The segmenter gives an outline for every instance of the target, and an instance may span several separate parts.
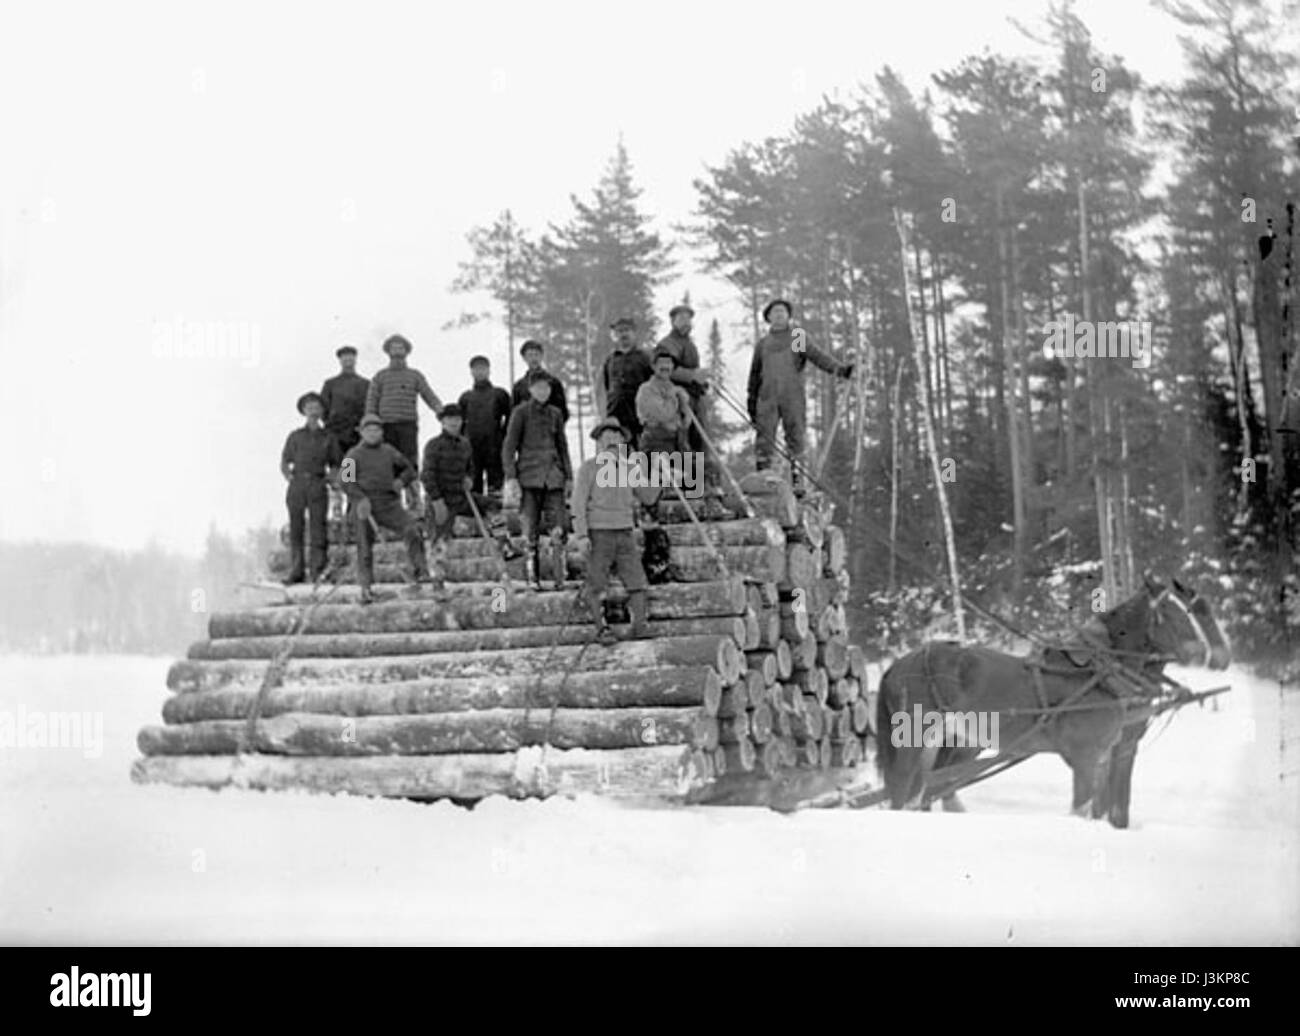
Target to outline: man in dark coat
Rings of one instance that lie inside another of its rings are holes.
[[[420,525],[402,506],[402,492],[416,481],[416,468],[401,451],[384,441],[384,423],[377,414],[366,414],[360,425],[361,442],[350,450],[343,459],[340,480],[350,503],[350,515],[355,524],[355,536],[357,547],[357,571],[362,603],[370,603],[373,599],[371,588],[373,581],[373,542],[380,526],[401,535],[406,546],[415,579],[420,582],[431,582]]]
[[[498,501],[475,491],[472,472],[475,465],[472,445],[462,434],[463,414],[458,404],[448,404],[440,414],[441,433],[427,442],[424,448],[420,477],[425,490],[427,504],[426,523],[436,550],[443,540],[450,537],[453,519],[457,517],[475,518],[471,497],[481,516],[498,510]],[[507,559],[518,556],[505,533],[504,523],[498,523],[497,538]]]
[[[756,343],[748,380],[748,413],[757,431],[756,466],[760,471],[769,467],[774,453],[778,421],[784,430],[786,452],[791,460],[791,480],[796,492],[803,492],[802,456],[805,444],[806,422],[806,402],[803,374],[808,359],[821,369],[845,379],[852,376],[853,364],[839,362],[807,341],[805,331],[791,326],[792,307],[789,302],[777,298],[763,309],[763,317],[770,327],[769,332]]]
[[[324,381],[320,394],[325,406],[325,427],[337,440],[341,454],[345,453],[360,441],[359,424],[366,411],[365,407],[370,381],[356,373],[357,349],[350,345],[344,345],[335,351],[340,365],[340,373]]]
[[[323,427],[324,402],[319,394],[310,391],[299,398],[296,409],[306,417],[305,424],[289,433],[282,450],[281,471],[287,483],[286,504],[289,514],[291,570],[284,582],[288,585],[302,582],[307,574],[304,539],[304,511],[309,521],[311,546],[310,577],[314,583],[325,569],[327,552],[327,478],[335,478],[342,459],[336,439]]]
[[[649,356],[636,343],[636,324],[631,318],[623,317],[610,324],[615,337],[615,346],[603,363],[597,389],[604,402],[604,416],[614,417],[631,434],[633,443],[639,440],[642,429],[636,414],[636,396],[640,386],[654,374]]]
[[[530,374],[535,371],[541,371],[546,374],[551,387],[550,395],[547,402],[559,410],[563,420],[567,422],[569,414],[564,386],[560,379],[546,371],[543,366],[544,347],[539,341],[529,340],[523,343],[520,352],[527,366],[525,373],[513,386],[512,397],[512,407],[526,403],[530,400],[529,383]]]
[[[550,382],[545,372],[535,371],[530,374],[530,401],[513,409],[501,455],[506,478],[504,499],[519,501],[523,526],[528,545],[527,562],[528,582],[535,589],[540,589],[539,534],[543,525],[550,530],[552,548],[556,550],[556,588],[563,585],[564,532],[566,524],[565,499],[573,478],[564,424],[558,409],[549,404]]]
[[[512,405],[510,394],[490,382],[490,361],[484,356],[475,356],[469,363],[474,385],[460,396],[458,409],[463,416],[463,429],[471,447],[473,464],[470,474],[476,491],[499,492],[504,479],[501,458],[501,450]]]
[[[689,396],[692,416],[687,433],[687,450],[704,457],[704,488],[716,490],[720,480],[716,459],[707,453],[698,422],[701,417],[703,398],[709,387],[709,373],[702,368],[699,351],[691,336],[694,311],[689,305],[683,303],[673,307],[669,313],[671,328],[669,333],[660,340],[655,350],[655,355],[665,351],[675,359],[676,366],[671,380],[682,387]]]

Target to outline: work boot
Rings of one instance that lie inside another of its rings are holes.
[[[565,586],[565,580],[567,573],[566,545],[562,537],[558,532],[552,534],[551,543],[554,585],[556,590],[563,590]]]
[[[629,593],[628,605],[631,621],[629,639],[644,639],[650,636],[650,631],[648,623],[648,599],[646,590],[636,590]]]
[[[305,575],[302,569],[295,569],[289,573],[283,581],[283,585],[287,586],[304,583],[305,579]]]
[[[368,605],[374,603],[374,596],[371,587],[367,585],[360,586],[359,603],[363,605]]]
[[[504,560],[508,561],[516,559],[522,556],[522,552],[516,548],[508,535],[503,535],[497,538],[497,542],[500,546],[501,554]]]

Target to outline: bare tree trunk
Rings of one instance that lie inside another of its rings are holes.
[[[898,510],[899,496],[899,483],[901,468],[899,453],[899,435],[901,396],[901,386],[905,365],[904,361],[900,359],[894,379],[891,394],[891,456],[890,547],[888,589],[892,593],[896,587]]]
[[[1022,441],[1019,426],[1018,402],[1017,351],[1010,339],[1013,325],[1008,280],[1014,276],[1008,256],[1007,241],[1008,233],[1004,225],[1003,197],[1000,185],[995,187],[996,227],[999,266],[998,273],[1004,366],[1002,372],[1006,387],[1005,401],[1012,488],[1013,518],[1013,589],[1017,594],[1021,588],[1027,551],[1022,452]]]
[[[918,386],[920,418],[925,436],[926,449],[929,455],[931,471],[943,525],[954,616],[958,639],[964,641],[966,637],[963,603],[952,520],[935,437],[934,426],[930,411],[929,388],[926,377],[925,340],[912,307],[912,288],[908,266],[908,242],[909,232],[905,217],[899,209],[894,208],[894,220],[899,238],[909,327]]]

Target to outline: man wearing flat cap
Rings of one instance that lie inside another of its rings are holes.
[[[314,583],[325,569],[327,554],[327,478],[335,478],[342,459],[337,440],[323,427],[324,402],[319,394],[308,391],[297,400],[297,409],[305,418],[305,424],[289,433],[282,450],[280,469],[287,483],[286,501],[289,517],[290,552],[291,566],[285,584],[301,583],[308,574],[305,556],[304,534],[306,530],[305,513],[310,527],[310,578]]]
[[[784,430],[786,452],[791,462],[791,482],[797,494],[803,491],[802,458],[806,434],[806,401],[803,374],[808,359],[820,369],[842,378],[852,377],[853,363],[842,363],[807,341],[803,329],[794,329],[791,323],[793,307],[787,300],[777,298],[763,309],[763,317],[771,329],[755,345],[748,381],[748,414],[757,431],[756,466],[760,471],[769,467],[775,451],[777,424]]]
[[[688,423],[685,449],[705,457],[704,473],[706,486],[716,486],[718,482],[715,458],[706,455],[704,441],[697,423],[701,417],[702,400],[709,387],[708,373],[701,368],[700,354],[691,334],[695,313],[690,305],[681,302],[669,311],[671,330],[658,343],[655,352],[665,351],[672,355],[676,364],[671,380],[685,390],[689,398],[692,418]]]
[[[511,395],[490,382],[490,362],[485,356],[474,356],[470,362],[472,387],[461,394],[457,405],[463,417],[464,433],[472,449],[473,466],[471,474],[476,492],[500,493],[504,479],[501,454],[507,424],[512,408]]]
[[[621,317],[610,325],[615,339],[614,350],[605,358],[596,387],[602,402],[604,414],[617,419],[630,432],[635,442],[639,437],[642,429],[636,414],[636,395],[638,390],[654,373],[647,353],[637,345],[635,321],[628,317]]]
[[[543,363],[544,347],[540,342],[531,339],[524,342],[520,351],[526,365],[526,373],[513,385],[512,398],[512,408],[528,402],[531,397],[529,386],[530,375],[536,370],[545,374],[551,387],[548,403],[558,409],[564,422],[568,421],[569,413],[564,386],[560,379],[544,369]]]
[[[443,405],[421,372],[408,366],[407,358],[412,350],[411,344],[404,336],[394,334],[385,340],[382,349],[390,358],[389,366],[378,372],[370,382],[365,409],[367,414],[376,414],[382,422],[384,441],[393,445],[415,466],[419,461],[418,400],[422,399],[436,415]]]

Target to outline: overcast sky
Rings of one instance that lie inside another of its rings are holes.
[[[168,547],[196,552],[210,523],[234,532],[284,515],[278,456],[284,437],[298,421],[294,399],[335,371],[335,347],[355,342],[364,374],[380,366],[382,336],[399,329],[416,344],[412,360],[446,399],[468,385],[467,358],[484,351],[505,382],[505,332],[486,326],[451,334],[438,329],[473,303],[446,291],[466,253],[464,234],[508,206],[531,229],[566,217],[569,193],[587,193],[623,135],[647,209],[665,231],[692,213],[692,180],[742,142],[783,132],[824,93],[848,93],[889,63],[917,90],[935,73],[982,49],[1030,55],[1042,52],[1009,23],[1010,16],[1040,27],[1046,0],[909,0],[905,3],[665,3],[633,6],[594,2],[420,4],[120,3],[8,5],[0,16],[0,94],[5,98],[0,161],[0,402],[9,439],[0,539],[86,540],[130,548],[154,539]],[[1138,0],[1082,0],[1077,7],[1105,52],[1116,52],[1148,80],[1174,80],[1182,67],[1172,20]],[[716,315],[733,345],[745,328],[725,288],[686,269],[661,293],[664,308],[689,288],[704,326]],[[244,348],[234,356],[173,356],[168,347],[187,322],[242,331]],[[437,432],[437,421],[422,411],[421,439]]]

